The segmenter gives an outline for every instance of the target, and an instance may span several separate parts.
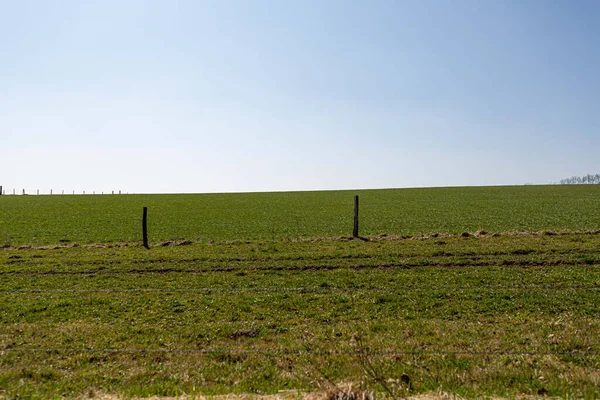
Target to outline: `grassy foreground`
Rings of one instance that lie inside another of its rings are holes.
[[[394,397],[441,390],[466,397],[536,395],[584,398],[600,398],[600,234],[449,237],[414,240],[268,240],[228,241],[146,249],[137,246],[43,250],[10,248],[0,251],[0,396],[46,398],[102,393],[136,396],[221,393],[273,393],[283,389],[315,390],[329,383],[349,382]],[[42,241],[54,241],[60,229],[56,229]]]
[[[492,232],[558,230],[592,230],[600,228],[600,185],[566,185],[561,186],[476,187],[313,192],[180,195],[104,195],[0,196],[0,246],[47,245],[62,243],[100,243],[140,241],[142,207],[148,206],[150,239],[154,243],[169,240],[185,239],[202,242],[229,240],[278,240],[305,237],[331,237],[351,234],[353,219],[353,195],[360,194],[360,234],[370,236],[383,233],[401,235],[473,232],[481,229]]]

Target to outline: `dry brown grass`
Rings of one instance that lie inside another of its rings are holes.
[[[339,387],[331,388],[326,391],[321,391],[308,393],[297,391],[280,391],[279,393],[271,395],[249,394],[235,394],[208,396],[189,396],[185,395],[174,397],[164,397],[154,396],[146,398],[133,398],[115,394],[100,393],[92,390],[87,394],[76,398],[78,400],[121,400],[125,399],[134,400],[189,400],[193,399],[198,400],[296,400],[300,399],[309,400],[374,400],[377,398],[372,392],[363,390],[356,389],[352,384],[343,384]],[[439,392],[430,392],[404,397],[401,399],[412,400],[461,400],[466,398],[441,391]],[[519,395],[514,399],[523,400],[535,400],[540,399],[551,400],[555,398],[545,396]],[[509,399],[498,397],[484,397],[490,400],[507,400]],[[0,393],[0,400],[5,399]]]

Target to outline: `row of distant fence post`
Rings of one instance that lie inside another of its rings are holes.
[[[354,217],[353,238],[359,238],[359,197],[357,194],[354,198]],[[143,245],[146,249],[149,249],[148,234],[147,223],[148,209],[147,207],[143,207],[142,225],[142,229]]]
[[[3,190],[3,186],[0,185],[0,195],[5,195],[5,193]],[[25,189],[22,189],[22,194],[25,195],[26,193]],[[13,195],[16,195],[16,189],[13,189]],[[49,194],[51,195],[53,194],[53,190],[51,188]],[[39,189],[37,189],[37,195],[41,194],[40,193]],[[119,189],[118,193],[119,195],[123,193]],[[115,193],[114,189],[111,193],[112,194],[114,195]],[[65,192],[63,189],[62,192],[63,196],[65,193]],[[73,190],[72,194],[75,195],[75,190]],[[81,192],[85,195],[86,193],[85,191]],[[93,190],[93,194],[96,194],[95,190],[94,192]],[[104,194],[104,192],[101,193]]]

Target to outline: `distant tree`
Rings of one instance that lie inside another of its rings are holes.
[[[564,178],[559,181],[559,184],[563,185],[570,184],[600,184],[600,174],[588,174],[584,176],[573,176],[568,178]]]

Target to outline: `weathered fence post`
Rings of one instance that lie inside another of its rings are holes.
[[[354,222],[353,237],[358,238],[359,236],[359,197],[357,194],[354,198]]]
[[[143,244],[146,249],[149,249],[148,241],[147,228],[147,207],[143,207],[142,229],[143,237]]]
[[[2,195],[3,194],[2,187],[0,184],[0,195]]]

